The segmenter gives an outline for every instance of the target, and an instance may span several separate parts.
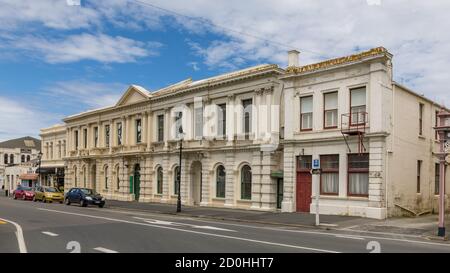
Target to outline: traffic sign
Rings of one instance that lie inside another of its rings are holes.
[[[312,169],[320,169],[320,161],[319,159],[315,159],[313,160]]]

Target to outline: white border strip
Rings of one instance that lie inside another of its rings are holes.
[[[22,229],[20,225],[12,221],[1,218],[0,219],[1,220],[7,222],[14,225],[16,229],[16,232],[15,232],[17,239],[20,253],[27,253],[27,250],[24,238]]]

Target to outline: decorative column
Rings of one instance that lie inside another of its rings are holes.
[[[237,124],[235,122],[235,109],[234,105],[235,99],[235,94],[230,94],[232,95],[228,95],[227,99],[226,114],[226,122],[227,142],[227,146],[232,146],[234,142],[234,137],[236,133],[236,128]]]
[[[261,173],[261,209],[268,210],[272,210],[276,209],[276,183],[272,183],[271,172],[273,165],[273,155],[269,152],[262,152]]]
[[[372,218],[381,219],[385,219],[387,215],[387,209],[385,205],[385,160],[386,155],[385,138],[384,136],[379,136],[375,137],[370,137],[369,142],[369,207],[367,213],[367,217]]]
[[[284,190],[283,195],[282,208],[282,212],[295,212],[294,204],[296,176],[295,171],[296,170],[295,165],[295,160],[294,149],[292,145],[285,144],[284,148],[284,152],[283,157],[284,155],[283,185]]]
[[[211,168],[210,163],[210,155],[209,153],[205,153],[201,161],[202,165],[202,169],[201,171],[202,175],[201,182],[202,180],[201,187],[201,199],[200,206],[205,206],[209,205],[210,195],[210,172]]]
[[[235,173],[235,156],[233,151],[227,151],[225,157],[226,155],[225,168],[226,173],[225,196],[225,204],[223,204],[227,207],[233,207],[235,204],[235,188],[239,183],[239,177],[237,177],[237,173]]]
[[[252,161],[251,165],[252,177],[252,202],[251,209],[260,209],[261,207],[261,176],[262,172],[261,165],[261,152],[258,150],[252,152]]]

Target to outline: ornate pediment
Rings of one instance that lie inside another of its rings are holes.
[[[131,85],[123,95],[120,99],[116,105],[117,106],[122,106],[136,103],[144,101],[149,100],[151,96],[149,91],[148,91],[142,87],[134,85]]]

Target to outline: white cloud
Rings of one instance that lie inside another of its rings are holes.
[[[198,65],[198,62],[189,62],[187,65],[191,67],[193,67],[191,68],[195,71],[199,71],[200,69]]]
[[[49,63],[63,63],[74,62],[84,60],[92,60],[107,63],[118,63],[133,62],[140,58],[157,55],[157,49],[161,44],[155,42],[147,43],[137,41],[119,36],[114,37],[103,34],[95,35],[85,33],[83,34],[69,36],[63,39],[46,39],[42,37],[35,36],[15,37],[9,40],[10,46],[16,49],[21,49],[29,52],[34,56],[38,56]]]
[[[0,142],[9,139],[26,136],[31,136],[38,137],[39,131],[42,128],[47,127],[54,123],[58,123],[61,117],[57,115],[31,107],[27,102],[0,96]]]
[[[83,80],[73,80],[71,81],[63,81],[54,83],[44,88],[43,93],[53,99],[51,100],[62,104],[66,104],[69,106],[77,105],[83,109],[89,108],[90,109],[114,105],[119,99],[125,91],[128,86],[120,83],[102,83]]]
[[[153,4],[190,16],[199,17],[225,29],[206,24],[201,25],[202,32],[205,27],[216,33],[225,35],[223,39],[217,39],[202,47],[191,37],[189,44],[195,53],[201,56],[205,64],[212,68],[233,69],[242,65],[243,61],[274,62],[286,67],[288,47],[267,43],[253,37],[255,36],[289,45],[301,51],[301,63],[306,64],[329,58],[347,55],[357,51],[379,46],[386,46],[394,55],[394,65],[395,79],[404,83],[415,90],[439,101],[450,101],[450,92],[446,91],[448,78],[445,72],[450,65],[450,38],[448,14],[450,2],[445,0],[424,1],[418,0],[398,0],[394,1],[364,0],[331,1],[323,0],[286,0],[275,2],[268,0],[250,0],[246,1],[234,0],[221,1],[191,0],[188,4],[181,0],[166,1],[160,0],[151,0]],[[189,29],[197,24],[192,24],[185,27]]]

